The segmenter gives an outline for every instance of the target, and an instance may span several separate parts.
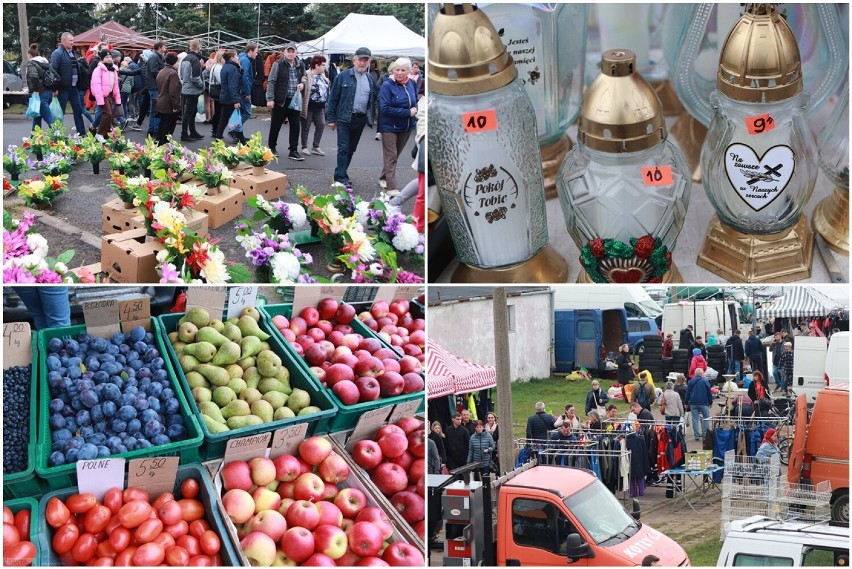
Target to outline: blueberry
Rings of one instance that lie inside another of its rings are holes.
[[[139,360],[139,354],[136,352],[131,351],[127,354],[126,355],[126,359],[128,363],[138,360]]]
[[[145,341],[149,343],[153,343],[154,342],[154,338],[153,333],[149,332],[146,332],[145,337]]]
[[[127,426],[127,422],[123,420],[119,419],[114,419],[111,424],[112,432],[122,432],[126,430]]]
[[[113,356],[120,354],[118,346],[112,345],[110,345],[108,349],[108,353]]]
[[[75,415],[70,415],[66,417],[66,428],[72,432],[76,432],[79,427],[76,420]]]
[[[98,337],[93,340],[91,345],[93,350],[100,353],[104,352],[108,349],[109,343],[106,339]]]
[[[167,382],[168,378],[167,373],[165,369],[159,369],[154,371],[152,377],[155,381],[163,383]]]
[[[150,363],[152,361],[160,356],[159,352],[154,348],[150,348],[145,354],[143,357],[143,360]]]
[[[89,425],[90,426],[84,426],[80,428],[80,435],[85,438],[90,436],[94,434],[95,432],[93,426]]]
[[[119,409],[118,414],[119,418],[125,421],[128,421],[136,417],[137,411],[135,408],[129,405],[124,405]]]
[[[122,344],[119,348],[119,352],[120,354],[125,356],[129,354],[131,351],[131,347],[126,344]]]
[[[148,390],[149,395],[154,397],[158,397],[162,393],[163,389],[162,384],[158,383],[152,383]]]
[[[72,379],[80,379],[82,376],[82,372],[78,366],[73,366],[68,368],[67,373],[68,377]]]
[[[163,369],[165,363],[163,357],[157,357],[152,360],[150,364],[152,371],[159,371]]]
[[[116,454],[121,454],[126,453],[130,450],[123,444],[119,445],[118,445],[115,451]]]
[[[93,425],[94,430],[98,433],[106,433],[107,429],[107,424],[105,420],[103,420]]]
[[[142,382],[146,380],[150,384],[150,378],[152,375],[151,369],[144,367],[137,372],[136,377],[140,379],[140,387]]]
[[[151,409],[147,409],[142,412],[141,419],[143,423],[147,423],[151,421],[159,421],[159,417],[158,413]]]
[[[55,467],[56,466],[61,466],[66,463],[66,459],[65,455],[61,452],[56,451],[52,453],[49,458],[49,466]]]
[[[106,401],[113,402],[118,400],[121,396],[121,391],[116,385],[109,383],[104,384],[101,397]]]
[[[128,363],[128,366],[133,369],[137,371],[141,369],[144,365],[143,361],[139,359],[135,360],[133,360]]]
[[[167,399],[175,396],[174,390],[170,387],[165,387],[167,388],[164,388],[161,394],[161,396],[165,396]]]

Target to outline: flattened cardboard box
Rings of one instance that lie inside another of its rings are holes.
[[[156,271],[156,254],[165,247],[156,240],[149,240],[146,235],[146,230],[142,228],[104,236],[102,240],[102,255],[101,260],[102,268],[118,283],[155,283],[160,281]]]
[[[239,188],[246,198],[259,195],[268,200],[272,200],[280,198],[284,196],[287,186],[287,176],[282,173],[269,170],[262,176],[254,176],[250,171],[238,172],[230,179],[230,186],[233,188]]]
[[[242,212],[243,194],[239,189],[228,189],[216,195],[210,196],[205,196],[199,200],[195,207],[195,209],[204,213],[208,216],[209,229],[216,229],[235,219],[240,216]]]
[[[119,197],[102,205],[102,227],[105,234],[111,234],[139,228],[141,225],[141,218],[138,207],[126,208],[123,202]]]

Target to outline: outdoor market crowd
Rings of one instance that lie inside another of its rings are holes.
[[[84,117],[89,123],[88,131],[105,137],[114,126],[141,132],[147,116],[147,134],[162,145],[181,123],[181,142],[195,142],[205,138],[196,127],[197,115],[205,118],[199,123],[210,126],[210,138],[221,140],[227,133],[234,142],[246,143],[241,125],[256,117],[252,108],[267,107],[272,115],[266,144],[278,157],[278,140],[282,125],[289,124],[288,159],[303,162],[305,155],[326,155],[321,143],[326,126],[337,133],[336,166],[332,180],[351,186],[348,170],[366,125],[376,129],[375,139],[382,142],[383,169],[377,184],[391,199],[391,205],[399,206],[415,196],[414,214],[422,231],[425,217],[425,102],[425,81],[418,62],[401,56],[380,70],[368,47],[357,48],[346,70],[321,54],[300,58],[297,44],[291,42],[263,58],[256,43],[249,42],[242,51],[221,48],[202,55],[200,39],[191,39],[181,54],[161,39],[150,48],[127,55],[103,42],[82,54],[75,49],[73,33],[64,32],[48,59],[41,54],[38,44],[31,44],[23,74],[29,91],[39,102],[38,116],[33,119],[33,129],[43,121],[52,124],[51,102],[56,97],[63,114],[70,103],[75,129],[81,136],[87,132]],[[403,188],[397,188],[396,171],[398,160],[413,133],[416,141],[412,154],[417,175]]]

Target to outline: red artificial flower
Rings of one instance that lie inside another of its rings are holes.
[[[186,193],[181,196],[180,201],[180,207],[185,208],[192,208],[195,204],[192,194]]]
[[[596,258],[600,258],[604,257],[604,241],[600,238],[596,238],[589,242],[589,246],[592,253]]]
[[[199,271],[204,267],[209,260],[209,253],[206,247],[200,243],[197,242],[193,244],[192,251],[187,260],[191,267],[196,267]]]
[[[648,258],[653,253],[655,246],[655,241],[653,237],[649,235],[638,238],[634,247],[634,251],[639,258],[644,259]]]
[[[6,191],[10,191],[14,189],[7,178],[5,176],[3,179],[3,190]]]
[[[672,254],[671,252],[667,252],[665,256],[666,257],[667,265],[668,266],[670,267],[672,263]]]

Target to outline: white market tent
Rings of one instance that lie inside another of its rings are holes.
[[[771,306],[757,310],[756,315],[757,319],[784,318],[825,317],[834,310],[842,307],[841,303],[828,297],[812,287],[790,287],[785,289],[785,295],[777,299]]]
[[[382,56],[387,57],[402,56],[424,59],[426,50],[426,42],[425,38],[410,30],[392,15],[369,15],[352,13],[321,37],[301,43],[299,47],[299,54],[304,55],[317,52],[351,54],[361,47],[370,48],[373,56]]]

